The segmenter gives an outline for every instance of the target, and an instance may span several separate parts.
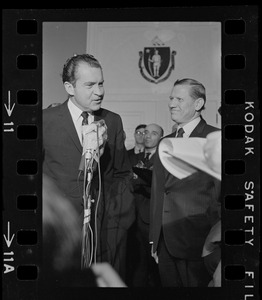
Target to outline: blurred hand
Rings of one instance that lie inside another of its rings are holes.
[[[133,179],[137,179],[138,177],[138,175],[134,173],[133,174]]]
[[[153,252],[153,245],[152,243],[151,250],[151,255],[155,260],[155,261],[158,265],[158,257],[157,252]]]
[[[221,131],[216,131],[207,135],[207,141],[203,149],[206,160],[209,167],[214,171],[221,174]]]
[[[81,235],[78,231],[82,228],[79,222],[79,216],[75,208],[65,195],[61,191],[50,177],[43,173],[43,187],[42,192],[43,200],[42,204],[43,214],[43,237],[44,247],[51,247],[54,254],[49,254],[52,261],[52,267],[57,271],[62,271],[63,269],[71,267],[74,263],[72,260],[73,253],[81,241]],[[56,240],[55,246],[53,241],[51,232],[55,232]]]
[[[97,278],[96,279],[96,280],[98,287],[127,287],[125,283],[123,281],[118,274],[109,263],[103,262],[105,263],[97,263],[92,265],[91,268]]]

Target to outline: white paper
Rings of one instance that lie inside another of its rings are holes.
[[[182,179],[194,173],[198,169],[205,172],[221,181],[221,174],[214,172],[207,164],[204,156],[203,147],[207,140],[206,138],[165,138],[160,142],[159,147],[159,153],[160,159],[163,165],[167,170],[170,173],[177,178]]]

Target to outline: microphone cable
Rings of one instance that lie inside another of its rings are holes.
[[[99,142],[98,127],[98,123],[97,126],[97,140],[98,158],[98,162],[97,160],[98,166],[98,171],[99,187],[98,192],[97,203],[95,209],[95,242],[94,259],[94,263],[96,264],[97,246],[98,235],[97,228],[97,218],[98,206],[100,201],[102,185],[101,180],[101,176],[100,159],[100,155]]]
[[[82,236],[82,250],[81,263],[82,269],[87,267],[87,263],[90,268],[92,262],[93,248],[93,234],[92,229],[90,225],[91,213],[91,207],[90,190],[91,182],[93,174],[92,166],[93,162],[92,156],[88,163],[86,159],[85,158],[84,179],[83,193],[84,197],[84,220]],[[86,187],[85,188],[86,181],[87,183]],[[89,237],[89,232],[90,234],[90,240]],[[89,262],[88,264],[88,260],[89,258]]]

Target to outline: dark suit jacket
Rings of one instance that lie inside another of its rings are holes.
[[[150,216],[150,202],[151,186],[151,182],[149,182],[147,178],[147,173],[143,179],[140,175],[137,179],[132,179],[133,187],[134,187],[135,199],[136,208],[138,216],[144,223],[149,224]],[[145,167],[152,170],[154,159],[155,154],[153,154],[149,160],[145,163]]]
[[[82,152],[82,148],[67,105],[68,100],[62,104],[52,108],[43,109],[43,145],[44,151],[43,172],[52,178],[73,204],[79,213],[82,214],[83,174],[79,175],[79,168]],[[126,186],[131,176],[131,169],[124,143],[123,127],[121,117],[117,114],[102,108],[94,113],[95,117],[95,121],[104,119],[107,126],[108,134],[108,140],[105,146],[104,152],[100,159],[100,163],[102,187],[102,195],[107,195],[107,202],[111,196],[116,194],[112,191],[112,183],[116,190],[123,189],[122,184],[120,189],[118,185],[122,180]],[[133,222],[132,210],[133,202],[129,196],[126,201],[116,204],[121,208],[121,212],[127,217],[121,221],[123,226],[129,227],[129,223]],[[98,174],[97,169],[92,181],[92,189],[96,196],[99,187]],[[116,216],[115,211],[111,211],[108,205],[108,209],[107,213],[111,219],[121,217],[120,215]],[[102,215],[105,208],[104,199],[102,199],[99,204]],[[129,210],[130,214],[126,214]],[[110,189],[109,193],[106,192]]]
[[[164,238],[167,248],[172,256],[179,258],[192,260],[201,259],[202,250],[206,238],[211,228],[219,218],[219,207],[220,183],[208,175],[203,172],[199,171],[181,180],[171,175],[163,166],[160,160],[158,150],[158,148],[155,157],[152,184],[150,208],[150,241],[153,241],[153,250],[157,251],[160,234],[162,229]],[[202,118],[200,122],[189,136],[194,137],[206,137],[209,132],[220,130],[210,125],[208,125]],[[175,132],[165,137],[175,137]]]
[[[135,153],[134,150],[136,148],[131,148],[133,149],[130,149],[127,151],[129,159],[131,166],[135,166],[138,162],[138,161],[143,159],[144,155],[144,151],[139,153]]]

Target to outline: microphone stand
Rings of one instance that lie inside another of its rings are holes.
[[[91,198],[90,190],[91,186],[91,183],[93,175],[93,171],[94,153],[92,153],[92,150],[88,150],[85,154],[84,180],[84,190],[83,194],[84,206],[84,215],[82,235],[82,246],[81,265],[81,269],[84,269],[90,267],[92,262],[93,256],[93,232],[90,224],[91,216],[91,202],[95,202]]]
[[[82,235],[82,242],[81,265],[81,269],[87,268],[91,266],[93,259],[96,261],[97,236],[96,221],[96,217],[97,211],[95,211],[95,246],[94,243],[94,236],[93,231],[90,224],[91,216],[91,204],[96,201],[93,200],[95,199],[91,199],[91,183],[93,176],[94,169],[96,168],[96,161],[98,164],[98,171],[100,172],[99,162],[100,156],[100,149],[98,131],[99,127],[102,126],[107,130],[104,120],[101,120],[96,123],[97,128],[96,133],[96,139],[98,145],[94,146],[91,141],[90,145],[91,149],[87,149],[82,158],[84,158],[80,163],[80,170],[83,170],[83,163],[84,165],[84,189],[83,193],[84,207],[84,217]],[[99,188],[99,195],[97,201],[96,210],[97,208],[100,196],[100,192],[101,186]],[[107,139],[107,134],[105,138]]]

